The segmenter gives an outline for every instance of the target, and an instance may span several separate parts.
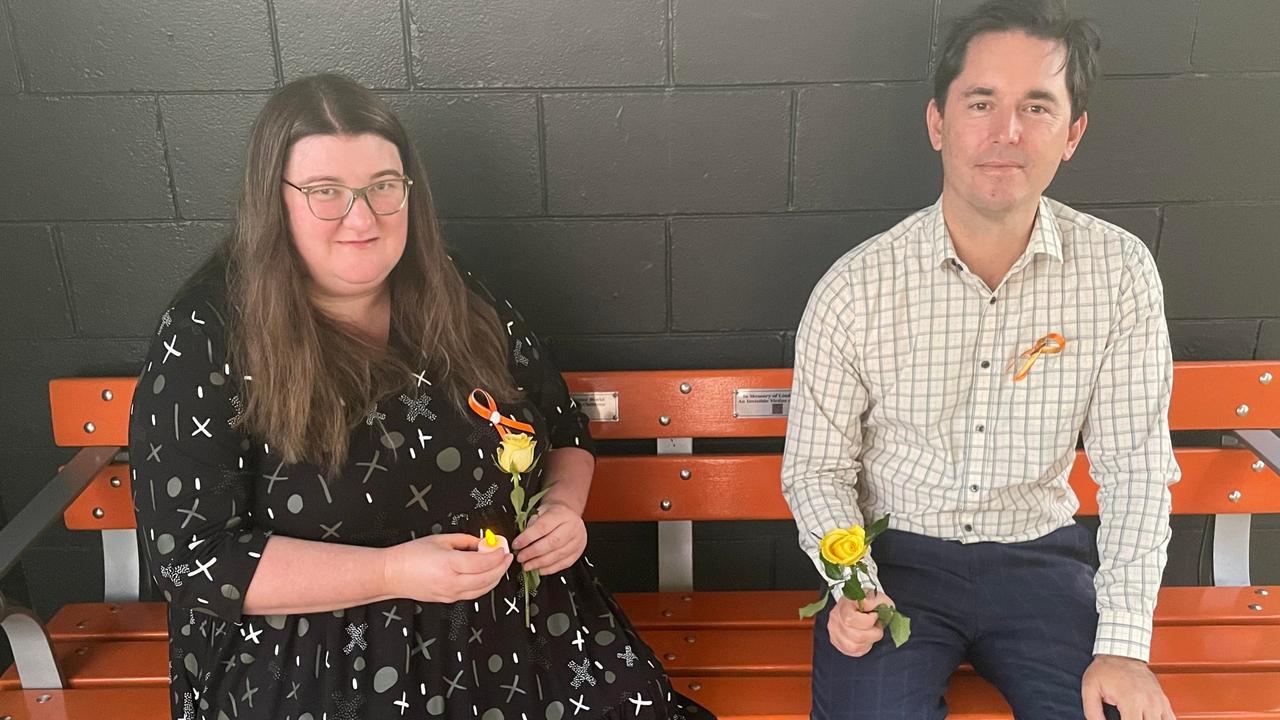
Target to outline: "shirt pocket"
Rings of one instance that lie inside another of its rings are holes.
[[[1064,331],[1067,340],[1061,352],[1053,354],[1041,354],[1023,379],[1015,382],[1013,378],[1020,359],[1002,377],[1002,398],[1011,445],[1027,461],[1040,464],[1049,463],[1067,449],[1075,446],[1086,415],[1098,368],[1096,340],[1084,335],[1073,336]]]

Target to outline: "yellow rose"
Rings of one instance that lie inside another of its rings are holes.
[[[821,555],[830,563],[840,566],[852,566],[864,557],[867,551],[864,528],[858,525],[854,525],[846,529],[841,527],[830,531],[822,538],[820,544]]]
[[[535,441],[531,436],[521,433],[506,433],[497,451],[497,463],[502,470],[511,474],[527,472],[534,462]]]

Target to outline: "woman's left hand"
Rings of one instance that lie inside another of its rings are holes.
[[[565,505],[552,502],[543,504],[523,532],[515,538],[512,548],[525,571],[537,571],[544,576],[559,572],[571,566],[583,553],[587,544],[587,536],[585,524],[580,515]]]

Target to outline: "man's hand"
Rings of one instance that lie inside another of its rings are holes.
[[[1156,677],[1144,662],[1136,659],[1110,655],[1098,655],[1085,672],[1082,683],[1082,695],[1086,720],[1104,720],[1103,702],[1117,706],[1123,720],[1176,720],[1169,702]]]
[[[871,592],[863,602],[861,611],[856,603],[843,596],[838,597],[837,602],[828,617],[828,632],[831,644],[844,654],[853,657],[860,657],[868,653],[874,644],[884,637],[884,629],[878,623],[878,616],[874,608],[880,605],[893,605],[893,601],[883,592],[877,593]]]

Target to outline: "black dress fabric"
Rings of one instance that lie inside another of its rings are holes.
[[[394,600],[322,613],[267,616],[243,615],[242,601],[271,533],[307,540],[384,547],[435,533],[463,532],[478,535],[485,527],[515,538],[509,479],[492,462],[500,437],[486,420],[435,395],[431,377],[422,372],[412,379],[413,390],[377,401],[351,438],[349,459],[339,476],[327,476],[310,464],[285,464],[267,439],[247,437],[233,427],[247,380],[228,364],[219,289],[204,287],[186,293],[163,315],[135,393],[130,432],[134,502],[150,571],[169,603],[171,707],[174,718],[324,720],[367,718],[439,718],[495,720],[558,720],[562,718],[708,718],[712,715],[674,692],[653,652],[641,641],[584,556],[564,572],[544,577],[532,602],[533,626],[526,629],[519,563],[482,599],[447,604]],[[507,329],[509,369],[527,399],[501,411],[534,426],[541,451],[565,446],[593,450],[585,417],[576,407],[541,344],[509,304],[491,299]],[[542,485],[541,462],[525,480],[531,494]]]

